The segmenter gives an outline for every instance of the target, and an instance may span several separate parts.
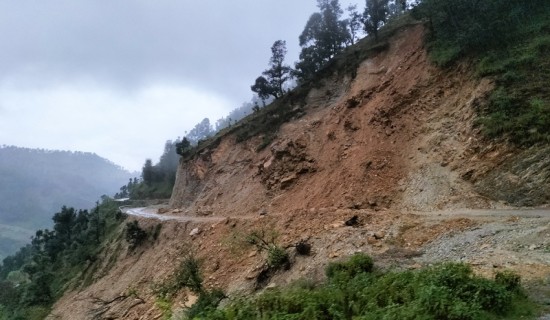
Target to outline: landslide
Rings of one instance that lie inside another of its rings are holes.
[[[336,68],[299,98],[286,100],[284,108],[292,114],[277,130],[247,137],[237,127],[218,137],[194,156],[181,162],[169,207],[172,215],[225,217],[222,221],[209,223],[197,221],[165,221],[157,239],[131,251],[120,239],[109,244],[100,260],[102,264],[89,287],[76,286],[54,306],[50,319],[161,319],[163,311],[153,288],[171,277],[185,255],[191,252],[200,259],[206,288],[218,287],[231,296],[250,293],[268,286],[282,285],[303,277],[318,280],[324,277],[323,268],[329,261],[360,251],[370,253],[385,266],[416,267],[414,257],[421,255],[424,247],[443,235],[475,229],[480,222],[470,217],[451,217],[426,224],[416,212],[430,213],[468,208],[505,208],[515,204],[542,205],[549,201],[547,150],[537,147],[525,150],[485,139],[475,125],[476,109],[483,105],[493,87],[491,79],[477,78],[467,61],[444,71],[431,64],[423,42],[425,30],[421,24],[411,24],[396,31],[387,42],[379,44],[353,71]],[[275,231],[278,245],[289,247],[304,239],[311,243],[313,252],[309,258],[291,254],[293,264],[290,270],[265,276],[265,256],[243,241],[254,230]],[[174,311],[181,307],[194,296],[184,290],[175,298]],[[136,218],[145,229],[153,229],[158,221]],[[275,112],[264,112],[272,123],[286,117]]]

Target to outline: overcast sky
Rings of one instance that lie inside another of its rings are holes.
[[[269,49],[276,39],[286,40],[288,49],[287,62],[292,65],[299,55],[298,38],[309,16],[317,10],[315,0],[24,0],[1,0],[0,5],[0,145],[93,152],[131,170],[139,170],[147,157],[157,162],[166,140],[180,137],[206,116],[213,122],[252,97],[250,86],[266,67],[271,54]],[[358,3],[361,11],[365,1],[341,1],[343,9],[350,3]]]

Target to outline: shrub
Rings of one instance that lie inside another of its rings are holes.
[[[506,318],[515,319],[528,316],[533,309],[533,305],[525,301],[525,297],[514,292],[515,285],[519,285],[518,278],[509,273],[498,276],[499,280],[495,281],[475,276],[470,267],[464,264],[448,263],[421,270],[383,273],[372,272],[372,258],[358,253],[345,262],[332,263],[326,272],[337,276],[324,284],[317,286],[294,285],[286,289],[269,290],[254,298],[237,300],[222,309],[208,311],[200,315],[199,319],[338,319],[421,319],[462,320]],[[514,312],[520,308],[522,312]]]
[[[498,272],[495,276],[495,282],[503,286],[506,290],[519,293],[521,290],[521,277],[517,274],[514,272],[510,271],[506,271]]]
[[[289,256],[285,249],[279,246],[275,245],[271,245],[267,250],[268,255],[267,259],[267,263],[270,268],[275,270],[283,268],[288,269],[290,265],[290,261]]]
[[[250,244],[255,246],[259,251],[266,251],[268,256],[267,257],[267,264],[270,270],[277,270],[282,268],[287,269],[290,267],[290,258],[288,254],[285,249],[278,245],[276,242],[277,235],[274,233],[267,234],[264,229],[260,231],[254,231],[246,237],[246,241]]]
[[[349,279],[353,278],[361,273],[369,273],[373,271],[373,266],[374,266],[372,258],[362,253],[357,253],[350,258],[346,261],[342,262],[330,262],[325,271],[328,278],[333,278],[338,275],[342,275]]]
[[[173,296],[180,290],[184,288],[187,288],[193,292],[199,294],[204,290],[202,285],[203,279],[200,270],[200,262],[191,254],[187,254],[175,271],[172,277],[161,283],[154,286],[153,290],[157,296],[165,300],[169,299]]]

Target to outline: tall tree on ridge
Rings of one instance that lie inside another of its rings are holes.
[[[284,86],[285,82],[290,79],[290,74],[292,70],[289,66],[284,64],[284,60],[287,52],[286,45],[286,41],[280,40],[276,40],[271,48],[272,56],[269,63],[270,68],[264,71],[261,76],[256,79],[255,84],[251,86],[251,90],[256,93],[263,100],[265,100],[272,96],[276,99],[281,97],[285,93]]]
[[[366,0],[366,7],[363,15],[364,19],[364,28],[367,33],[375,35],[375,40],[378,41],[378,30],[383,24],[386,20],[387,15],[388,11],[388,0]]]
[[[347,20],[339,20],[343,13],[338,0],[317,0],[320,11],[312,14],[299,38],[300,45],[302,48],[300,55],[300,61],[296,63],[296,74],[300,80],[306,80],[322,68],[329,61],[346,46],[350,38]]]

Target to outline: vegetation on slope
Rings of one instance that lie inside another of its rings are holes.
[[[374,269],[372,259],[362,254],[356,254],[347,261],[338,263],[330,263],[326,270],[327,281],[319,286],[306,281],[285,289],[269,289],[257,297],[239,299],[220,309],[216,309],[214,305],[207,305],[201,310],[194,309],[191,319],[352,319],[462,319],[515,319],[533,315],[534,307],[526,298],[521,289],[519,276],[509,272],[498,273],[493,281],[474,275],[469,265],[449,263],[415,271],[381,272]]]
[[[102,202],[90,211],[64,207],[52,217],[54,223],[53,230],[46,229],[37,231],[30,244],[20,249],[15,255],[6,257],[0,269],[0,319],[23,320],[43,319],[49,312],[50,307],[64,292],[70,285],[74,286],[84,281],[94,270],[93,265],[97,262],[97,258],[103,246],[117,228],[123,218],[118,212],[118,204],[105,197]]]
[[[426,21],[431,31],[428,41],[430,51],[434,61],[441,66],[448,66],[463,58],[468,58],[476,62],[479,75],[493,77],[496,85],[487,105],[480,112],[479,122],[488,138],[506,138],[519,145],[528,145],[550,142],[550,55],[550,2],[543,0],[524,1],[520,0],[489,0],[485,1],[451,0],[425,0],[413,10],[413,15]]]
[[[99,197],[105,194],[113,194],[121,184],[125,183],[131,177],[130,173],[109,161],[91,153],[45,150],[22,148],[10,146],[2,146],[0,150],[0,218],[1,231],[0,259],[9,254],[13,254],[18,248],[28,243],[29,236],[34,230],[51,226],[51,213],[59,209],[63,205],[80,208],[92,208]],[[32,230],[20,233],[18,229],[9,226]]]

